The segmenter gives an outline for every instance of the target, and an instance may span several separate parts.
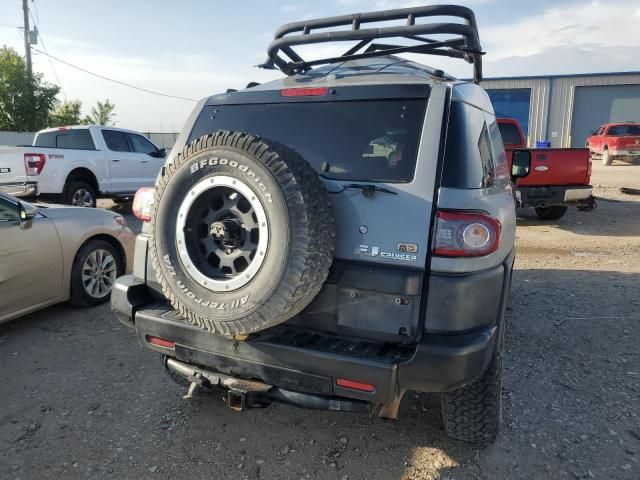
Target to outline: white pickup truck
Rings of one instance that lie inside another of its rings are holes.
[[[0,147],[0,191],[19,197],[30,197],[34,196],[51,197],[70,205],[95,207],[97,197],[124,197],[134,194],[139,187],[152,186],[165,161],[166,151],[158,147],[138,132],[105,126],[74,126],[41,130],[37,133],[32,146],[10,147]]]

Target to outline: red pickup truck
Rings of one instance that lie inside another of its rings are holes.
[[[633,161],[640,158],[640,123],[627,122],[627,123],[604,124],[600,127],[587,138],[586,146],[590,151],[593,158],[601,159],[605,166],[611,165],[614,159]]]
[[[516,193],[516,197],[519,207],[534,207],[539,218],[545,220],[557,220],[565,214],[569,206],[575,206],[584,210],[590,210],[595,206],[590,179],[592,168],[590,153],[586,148],[543,148],[539,149],[531,149],[531,170],[529,175],[518,182]],[[526,149],[526,141],[522,130],[519,124],[515,119],[500,117],[497,121],[510,163],[513,150]]]

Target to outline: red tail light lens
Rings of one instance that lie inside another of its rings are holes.
[[[45,154],[40,154],[24,153],[24,161],[25,169],[27,176],[35,176],[39,175],[42,171],[44,167],[46,162],[46,158]]]
[[[371,384],[356,381],[345,379],[338,378],[336,381],[336,385],[345,388],[371,393],[375,391],[375,386]]]
[[[433,244],[433,254],[437,256],[454,257],[474,257],[487,255],[497,250],[500,242],[501,225],[497,220],[487,215],[475,213],[444,211],[439,211],[436,215],[436,225]]]
[[[166,348],[173,349],[175,348],[175,342],[165,339],[158,337],[146,335],[146,341],[151,344],[154,345]]]
[[[137,191],[133,201],[132,210],[134,216],[143,221],[150,221],[151,217],[152,207],[154,202],[155,188],[143,187]]]
[[[286,97],[314,96],[323,96],[327,94],[329,88],[321,87],[306,87],[302,88],[289,88],[281,90],[281,96]]]

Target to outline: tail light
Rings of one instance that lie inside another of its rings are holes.
[[[143,187],[138,190],[135,195],[132,207],[132,211],[135,217],[145,222],[151,220],[151,214],[154,201],[155,188]]]
[[[327,94],[329,88],[321,87],[304,87],[300,88],[287,88],[281,90],[281,96],[286,97],[313,96],[323,96]]]
[[[174,349],[175,347],[175,342],[170,340],[169,340],[159,337],[147,335],[146,337],[146,341],[151,344],[154,345],[170,349]]]
[[[44,167],[46,162],[46,158],[45,154],[24,153],[24,162],[26,174],[28,176],[38,176],[42,171]]]
[[[438,211],[436,215],[436,225],[433,244],[433,254],[437,256],[452,257],[475,257],[487,255],[497,250],[500,244],[501,225],[497,220],[485,214],[453,211]]]
[[[375,386],[367,383],[345,379],[339,378],[336,381],[336,385],[341,387],[364,392],[371,393],[375,391]]]

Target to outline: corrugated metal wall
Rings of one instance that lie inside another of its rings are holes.
[[[546,126],[546,114],[549,97],[549,79],[513,79],[495,80],[487,79],[480,84],[484,89],[512,89],[527,88],[531,89],[531,99],[529,117],[529,123],[528,142],[530,146],[537,140],[544,138]]]
[[[553,90],[550,116],[549,114],[550,127],[549,131],[551,137],[556,131],[556,137],[552,138],[553,146],[562,147],[571,147],[571,133],[575,88],[582,86],[620,85],[627,84],[640,84],[640,74],[627,74],[625,75],[596,76],[557,78],[553,80]]]
[[[0,145],[5,146],[31,145],[35,136],[35,132],[16,132],[0,131]],[[150,132],[140,132],[161,148],[171,149],[173,146],[179,134],[175,132],[164,133]]]
[[[529,116],[529,146],[533,146],[536,140],[550,140],[553,147],[569,147],[571,143],[571,129],[575,87],[582,86],[616,85],[631,84],[640,84],[640,74],[633,73],[629,74],[621,74],[581,76],[521,78],[487,79],[480,84],[486,89],[508,89],[531,88],[531,100]]]
[[[22,132],[0,131],[0,146],[6,146],[29,145],[32,143],[35,133],[31,132]]]

